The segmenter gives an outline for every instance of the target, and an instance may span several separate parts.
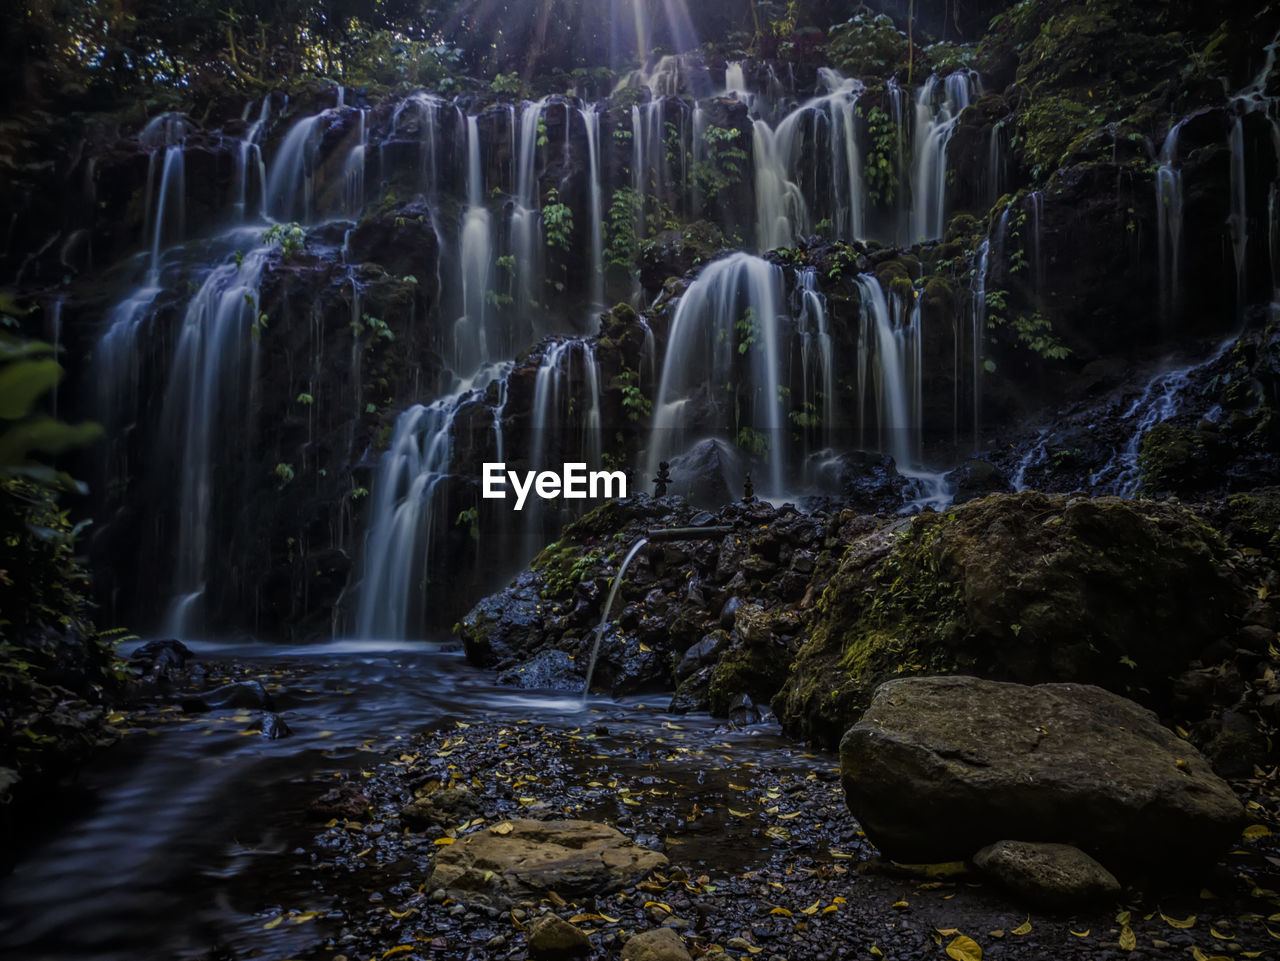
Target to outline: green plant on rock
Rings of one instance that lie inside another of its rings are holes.
[[[899,187],[896,162],[900,133],[891,116],[879,106],[874,106],[864,112],[860,105],[856,111],[863,117],[866,126],[867,151],[863,169],[868,199],[872,204],[885,206],[893,204]]]
[[[274,470],[274,474],[279,482],[278,489],[282,489],[294,480],[295,476],[295,471],[292,465],[284,462],[276,464]]]
[[[704,131],[704,158],[693,165],[691,173],[695,184],[708,200],[715,199],[720,193],[743,179],[749,158],[743,145],[741,128],[709,124]]]
[[[574,226],[573,213],[571,208],[560,201],[558,191],[553,187],[548,190],[545,204],[542,209],[542,221],[547,246],[561,249],[566,252],[570,251]]]
[[[635,422],[649,416],[652,412],[652,402],[643,392],[639,385],[640,378],[638,371],[624,366],[619,374],[614,377],[610,384],[611,388],[619,390],[621,394],[621,402],[629,420]]]
[[[522,85],[519,75],[515,71],[496,75],[490,84],[490,90],[493,95],[499,97],[515,97],[521,93]]]
[[[460,512],[457,517],[455,522],[456,526],[467,528],[471,539],[477,542],[480,540],[479,517],[478,509],[474,506]]]
[[[738,429],[735,439],[736,445],[749,454],[757,457],[767,455],[770,448],[768,435],[763,432],[749,426],[743,426]]]
[[[607,221],[607,240],[605,256],[607,265],[630,272],[634,270],[637,251],[637,228],[640,206],[640,199],[632,187],[622,187],[615,190],[610,203]]]
[[[754,311],[751,307],[747,307],[742,315],[735,323],[735,332],[737,339],[737,350],[740,355],[745,355],[752,349],[757,342],[761,332]]]
[[[262,243],[266,245],[278,243],[281,249],[282,258],[287,261],[291,260],[305,248],[306,236],[304,229],[296,222],[274,224],[262,235]]]

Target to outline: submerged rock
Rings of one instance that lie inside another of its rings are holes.
[[[565,898],[610,893],[669,863],[665,855],[635,845],[621,833],[605,825],[588,821],[538,821],[518,819],[503,823],[465,837],[441,849],[427,886],[432,889],[440,888],[462,901],[479,901],[501,906],[520,900],[537,900],[552,891]]]
[[[973,856],[974,865],[992,880],[1028,901],[1053,909],[1061,909],[1120,894],[1121,886],[1114,876],[1094,859],[1076,847],[1064,844],[1010,841],[999,841],[983,849]]]
[[[902,678],[882,684],[865,716],[849,730],[841,744],[841,776],[849,808],[887,858],[914,863],[959,860],[1001,839],[1073,843],[1125,876],[1151,868],[1188,869],[1217,857],[1238,835],[1244,818],[1241,803],[1193,746],[1161,726],[1155,715],[1129,700],[1090,685],[1052,684],[1029,686],[963,677]]]

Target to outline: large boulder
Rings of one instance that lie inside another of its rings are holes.
[[[1232,566],[1238,556],[1199,516],[1174,503],[1025,493],[994,494],[942,513],[928,513],[874,530],[852,541],[825,591],[791,675],[773,706],[788,732],[833,746],[868,706],[874,689],[885,680],[911,674],[967,674],[1023,683],[1062,681],[1098,684],[1162,710],[1171,702],[1171,680],[1210,655],[1223,638],[1232,636],[1249,600]]]
[[[848,806],[885,856],[908,863],[960,860],[1003,838],[1074,844],[1121,876],[1155,868],[1189,868],[1215,858],[1240,834],[1244,813],[1240,802],[1195,748],[1163,727],[1153,713],[1122,697],[1091,685],[1049,684],[1030,686],[963,677],[903,678],[882,684],[865,716],[847,732],[841,744],[841,775]]]
[[[611,892],[639,880],[653,870],[668,865],[666,856],[639,846],[614,829],[599,823],[579,820],[545,821],[517,819],[465,836],[453,844],[441,848],[427,887],[444,890],[457,899],[503,905],[525,900],[537,901],[552,891],[565,898],[587,897]]]

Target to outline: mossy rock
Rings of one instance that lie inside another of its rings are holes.
[[[1143,439],[1139,449],[1138,464],[1142,474],[1141,488],[1148,493],[1185,493],[1200,489],[1212,479],[1216,439],[1213,435],[1199,430],[1182,427],[1167,422],[1156,425]]]
[[[1221,524],[1223,531],[1232,542],[1244,548],[1258,550],[1274,558],[1280,558],[1280,488],[1270,487],[1233,495],[1227,499],[1226,515]]]
[[[1167,702],[1169,679],[1231,629],[1231,617],[1241,609],[1246,597],[1226,566],[1231,551],[1219,535],[1192,512],[1176,504],[1026,493],[992,495],[940,514],[922,514],[854,541],[820,600],[809,637],[773,706],[787,731],[831,747],[865,710],[878,683],[902,675],[963,673],[1027,683],[1066,681],[1095,683],[1158,708]]]

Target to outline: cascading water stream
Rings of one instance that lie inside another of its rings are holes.
[[[1182,244],[1181,240],[1183,216],[1183,191],[1182,174],[1177,165],[1178,134],[1185,121],[1178,122],[1171,127],[1160,150],[1156,180],[1156,196],[1158,231],[1159,287],[1161,315],[1167,320],[1175,319],[1179,309],[1181,283],[1180,276]]]
[[[801,339],[801,362],[803,385],[801,414],[808,419],[816,415],[820,422],[820,446],[827,449],[832,446],[836,423],[835,361],[826,302],[817,287],[817,268],[807,267],[796,272],[795,311],[798,332]]]
[[[605,307],[603,263],[603,211],[600,145],[600,115],[596,105],[588,105],[580,111],[585,130],[588,152],[588,177],[590,228],[589,296],[591,309],[596,312]]]
[[[215,495],[217,452],[231,442],[229,434],[238,427],[235,414],[243,408],[243,395],[249,380],[243,369],[245,351],[253,349],[250,334],[258,315],[259,284],[270,248],[260,247],[212,270],[188,305],[178,337],[165,404],[163,434],[168,449],[181,452],[179,465],[178,532],[175,555],[174,598],[166,628],[171,635],[189,637],[198,620],[197,605],[204,590],[210,550],[212,506]]]
[[[654,406],[646,472],[653,477],[660,463],[679,450],[687,424],[685,410],[694,398],[710,389],[716,397],[706,398],[719,414],[718,423],[698,425],[703,428],[737,429],[740,436],[747,436],[768,465],[766,496],[784,495],[784,429],[779,338],[782,297],[781,269],[758,257],[738,252],[708,265],[680,298],[670,324],[661,378]],[[724,398],[726,385],[732,385],[732,396]]]
[[[154,286],[159,282],[161,253],[165,239],[180,239],[184,230],[185,190],[185,140],[189,125],[185,118],[178,114],[161,114],[148,123],[139,135],[139,143],[152,149],[149,163],[146,193],[147,205],[145,230],[150,233],[151,241],[147,285]],[[159,183],[152,190],[155,183],[157,162],[160,166]]]
[[[238,146],[237,158],[235,216],[237,221],[243,222],[248,214],[248,197],[250,172],[256,173],[259,193],[258,213],[262,214],[266,209],[267,184],[266,171],[259,139],[263,129],[270,116],[271,99],[269,93],[262,100],[257,119],[248,124]],[[245,108],[245,120],[247,121],[252,104],[248,103]]]
[[[804,146],[818,144],[820,130],[824,131],[827,142],[825,182],[830,186],[826,196],[813,198],[813,204],[828,212],[837,236],[847,239],[861,239],[865,232],[866,194],[855,119],[858,102],[864,88],[859,80],[843,77],[836,71],[822,67],[818,78],[828,92],[805,102],[773,125],[760,117],[753,121],[753,156],[756,205],[756,247],[761,252],[790,245],[811,232],[810,204],[803,193],[801,165],[807,160],[817,163],[817,154],[806,158]]]
[[[313,180],[318,142],[328,111],[301,118],[291,127],[278,148],[270,166],[266,191],[266,213],[272,219],[282,222],[293,220],[308,222],[313,215]]]
[[[982,90],[977,73],[967,70],[960,70],[945,77],[931,76],[921,88],[916,100],[914,139],[915,149],[912,180],[913,200],[910,233],[911,242],[935,239],[942,236],[945,227],[947,174],[947,148],[963,111]]]
[[[454,326],[454,371],[470,371],[489,360],[487,303],[492,267],[492,236],[490,214],[484,204],[484,180],[480,157],[480,140],[477,117],[468,115],[465,122],[467,151],[467,207],[463,217],[459,247],[461,313]]]
[[[1143,480],[1139,458],[1142,442],[1153,428],[1175,416],[1181,411],[1186,398],[1186,389],[1199,371],[1217,362],[1234,342],[1233,337],[1221,343],[1206,360],[1161,372],[1151,378],[1123,416],[1124,420],[1134,422],[1134,429],[1123,449],[1117,451],[1104,467],[1090,477],[1090,485],[1107,493],[1130,498],[1136,494]]]
[[[506,377],[510,365],[484,366],[475,376],[462,382],[457,390],[426,405],[416,404],[399,414],[388,450],[382,455],[375,484],[371,518],[364,550],[364,567],[356,616],[356,632],[360,638],[401,640],[419,636],[425,630],[421,614],[428,598],[429,571],[437,525],[437,490],[449,476],[454,421],[461,406],[480,397],[492,381]]]
[[[642,536],[630,548],[614,578],[595,637],[582,692],[584,702],[588,695],[599,653],[601,643],[613,605],[628,567],[637,554],[649,541]]]

